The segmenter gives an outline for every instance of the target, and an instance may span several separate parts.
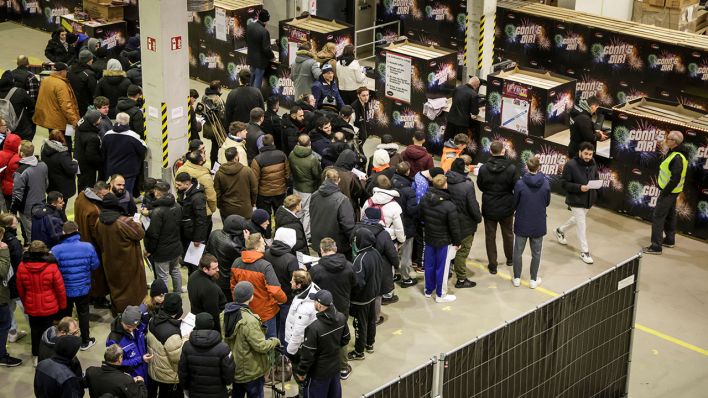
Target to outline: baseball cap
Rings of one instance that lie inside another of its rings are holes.
[[[322,289],[324,290],[319,290],[318,292],[309,294],[309,298],[320,303],[321,304],[328,307],[332,305],[333,303],[333,298],[331,293],[327,290]]]

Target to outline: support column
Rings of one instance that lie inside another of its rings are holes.
[[[491,66],[493,62],[494,48],[494,40],[496,25],[496,16],[497,0],[485,0],[481,1],[473,0],[468,0],[467,50],[467,69],[469,75],[475,75],[481,78],[486,79],[487,74],[491,72]]]
[[[188,132],[187,123],[188,113],[189,75],[187,13],[187,0],[151,0],[139,2],[141,33],[143,88],[146,104],[145,108],[146,118],[146,132],[148,148],[148,176],[172,182],[171,166],[186,153],[188,144]]]

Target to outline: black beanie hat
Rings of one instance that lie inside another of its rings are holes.
[[[162,279],[157,279],[152,282],[150,289],[150,296],[153,297],[168,293],[168,289],[166,284],[165,283]]]
[[[81,338],[78,336],[68,335],[56,337],[55,342],[55,355],[67,359],[73,359],[79,351],[81,344]]]
[[[212,330],[214,326],[214,320],[211,314],[203,312],[195,315],[195,325],[194,330]]]
[[[163,304],[161,308],[167,315],[174,317],[181,317],[183,312],[182,305],[182,299],[179,293],[166,293]]]
[[[460,158],[456,158],[453,162],[451,166],[451,170],[462,174],[467,174],[465,168],[465,163],[464,159]]]

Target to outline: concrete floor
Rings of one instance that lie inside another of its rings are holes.
[[[569,246],[560,246],[551,235],[545,240],[540,274],[544,280],[540,289],[514,288],[509,281],[509,268],[500,265],[498,275],[491,275],[485,270],[486,259],[483,230],[478,231],[468,264],[477,287],[456,292],[458,301],[442,305],[422,297],[422,283],[410,289],[396,289],[401,302],[384,308],[386,322],[378,328],[376,352],[363,361],[351,362],[354,369],[351,378],[343,383],[344,397],[358,397],[408,371],[434,355],[448,351],[548,300],[556,294],[569,289],[637,253],[641,246],[648,244],[649,224],[596,207],[589,213],[588,236],[595,265],[586,265],[578,257],[577,241],[574,232],[568,232]],[[630,392],[633,397],[703,397],[708,387],[708,320],[705,309],[708,304],[708,244],[679,235],[675,249],[667,249],[663,256],[644,256],[639,285],[640,295],[630,377]],[[48,35],[11,23],[1,23],[0,28],[0,69],[13,68],[15,55],[22,53],[41,58]],[[33,373],[31,365],[29,337],[18,343],[9,344],[10,353],[27,361],[19,368],[0,370],[0,397],[31,396]],[[569,216],[561,196],[554,195],[548,213],[549,230],[565,221]],[[98,311],[92,317],[92,336],[100,342],[106,338],[111,318],[108,311]],[[99,364],[103,353],[102,347],[98,345],[88,351],[78,353],[84,368]],[[192,86],[202,92],[204,85],[192,81]],[[22,328],[27,330],[27,322],[21,317]],[[376,142],[368,141],[367,149],[372,149]],[[34,144],[41,145],[41,137],[37,137]],[[523,278],[529,278],[527,267]]]

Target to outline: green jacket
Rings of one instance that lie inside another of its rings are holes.
[[[9,249],[7,247],[0,250],[0,305],[8,304],[10,300],[10,294],[9,289],[7,284],[8,274],[10,272],[11,268]]]
[[[222,314],[224,339],[231,350],[235,364],[234,383],[246,383],[262,377],[269,371],[272,364],[271,357],[272,352],[280,343],[277,338],[266,339],[262,326],[260,318],[256,315],[246,306],[233,303],[229,303]],[[228,327],[230,322],[236,321],[235,326]],[[230,327],[234,331],[229,334]]]
[[[294,190],[304,193],[314,193],[319,187],[321,183],[321,178],[322,170],[320,165],[320,161],[313,153],[311,147],[304,147],[297,144],[290,154],[289,158]]]

